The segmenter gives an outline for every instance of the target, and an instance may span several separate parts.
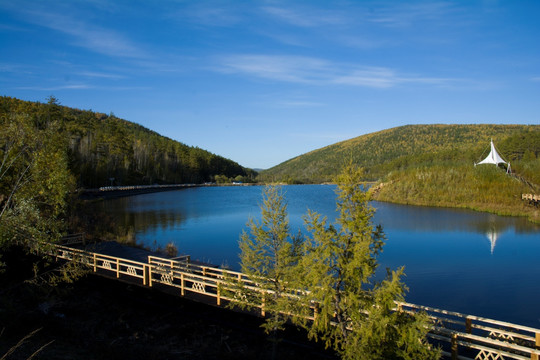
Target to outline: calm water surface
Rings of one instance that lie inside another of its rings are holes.
[[[407,206],[374,202],[376,210],[375,222],[383,225],[387,238],[383,253],[380,257],[381,272],[387,267],[394,269],[405,265],[405,282],[409,288],[406,301],[540,328],[540,227],[520,218],[498,216],[491,214],[462,210]],[[249,217],[259,218],[262,199],[262,186],[242,187],[211,187],[187,189],[108,200],[96,204],[99,210],[114,216],[120,225],[132,227],[137,241],[151,247],[174,242],[182,254],[190,254],[193,258],[238,269],[238,239]],[[332,221],[335,217],[335,187],[330,185],[283,186],[288,206],[291,230],[304,229],[302,219],[308,208],[325,215]]]

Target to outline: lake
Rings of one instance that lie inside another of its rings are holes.
[[[394,269],[405,265],[405,282],[409,289],[405,301],[540,328],[540,227],[522,218],[501,216],[467,210],[398,205],[373,201],[372,206],[377,209],[374,224],[382,224],[387,238],[384,250],[379,259],[381,273],[387,267]],[[95,203],[96,211],[102,211],[114,217],[118,225],[133,229],[137,242],[153,248],[173,242],[182,254],[189,254],[194,259],[238,269],[238,239],[249,217],[259,218],[263,186],[231,186],[193,188],[106,200]],[[325,215],[331,220],[335,219],[335,185],[293,185],[283,187],[288,207],[291,232],[303,229],[303,217],[309,209]]]

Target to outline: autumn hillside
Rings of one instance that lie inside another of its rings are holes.
[[[540,134],[540,125],[406,125],[360,136],[346,141],[341,142],[298,156],[261,173],[260,178],[267,181],[314,182],[330,181],[345,163],[351,160],[365,168],[368,180],[377,180],[394,170],[421,163],[429,162],[464,161],[470,164],[479,160],[483,153],[489,146],[489,140],[493,139],[498,148],[512,160],[520,158],[528,151],[536,152],[535,157],[540,155],[540,144],[536,143],[532,149],[522,149],[520,145],[505,142],[511,135],[526,133]]]
[[[109,185],[134,185],[181,183],[198,183],[215,180],[215,176],[232,179],[239,178],[245,181],[254,178],[255,172],[241,166],[235,162],[196,147],[186,145],[168,138],[134,123],[109,115],[88,110],[82,110],[61,106],[57,99],[50,98],[48,103],[32,102],[4,96],[0,98],[0,109],[1,129],[6,130],[11,126],[29,126],[42,130],[53,125],[61,135],[64,143],[58,145],[67,147],[69,158],[69,167],[77,182],[78,187],[97,187]]]
[[[540,125],[408,125],[366,135],[332,145],[292,159],[260,174],[260,178],[267,181],[298,182],[317,182],[330,181],[343,165],[351,160],[365,169],[365,180],[377,181],[375,196],[377,200],[406,204],[467,208],[507,215],[526,216],[533,221],[540,222],[540,212],[537,206],[521,199],[523,193],[540,194]],[[473,166],[489,154],[490,138],[494,141],[498,150],[511,164],[510,172],[505,166],[484,165]]]

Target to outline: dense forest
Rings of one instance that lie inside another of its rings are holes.
[[[82,110],[61,106],[57,99],[50,97],[47,103],[25,101],[10,97],[0,97],[0,119],[4,128],[13,122],[27,121],[37,129],[44,130],[53,126],[61,136],[56,138],[67,148],[69,169],[75,177],[77,187],[91,188],[109,185],[131,185],[193,183],[199,183],[225,179],[234,179],[242,181],[252,181],[256,175],[254,171],[247,169],[232,161],[196,147],[188,146],[160,135],[139,125],[114,116],[87,110]]]
[[[314,183],[329,181],[338,173],[344,164],[351,160],[365,169],[366,179],[376,181],[391,171],[412,166],[416,166],[420,163],[433,163],[453,161],[469,164],[479,160],[482,154],[489,146],[489,140],[493,140],[501,151],[510,161],[519,160],[523,157],[531,159],[540,156],[540,142],[538,138],[540,126],[533,125],[407,125],[365,135],[331,145],[291,159],[270,169],[261,172],[259,178],[264,181],[272,181]],[[530,138],[529,142],[525,143],[519,140],[524,137]],[[506,140],[514,135],[513,140]]]

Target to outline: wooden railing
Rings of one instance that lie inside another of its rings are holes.
[[[85,244],[85,233],[75,233],[77,234],[72,234],[64,236],[61,238],[60,243],[63,245],[72,245]]]
[[[540,195],[532,194],[522,194],[522,200],[526,200],[527,201],[532,205],[538,205],[540,202]]]
[[[434,322],[428,336],[443,347],[443,356],[456,360],[493,360],[497,359],[540,360],[540,329],[533,328],[479,317],[402,302],[396,302],[396,311],[405,311],[411,313],[426,312]],[[110,272],[118,278],[125,277],[140,279],[143,285],[151,287],[155,284],[178,288],[182,296],[189,292],[216,299],[217,306],[222,305],[222,300],[237,301],[221,294],[221,290],[233,279],[241,283],[247,288],[258,291],[257,283],[251,280],[246,274],[214,267],[194,264],[190,262],[189,257],[169,259],[149,255],[147,263],[76,249],[61,245],[55,245],[49,252],[57,258],[79,262],[92,268],[94,272],[103,271]],[[253,305],[259,308],[264,317],[264,303]]]
[[[533,328],[495,320],[460,313],[407,303],[397,303],[398,309],[402,311],[415,312],[421,311],[427,313],[433,321],[433,326],[428,336],[449,346],[450,351],[446,351],[445,355],[454,359],[527,359],[539,360],[540,352],[540,329]],[[460,356],[461,351],[464,355]]]

